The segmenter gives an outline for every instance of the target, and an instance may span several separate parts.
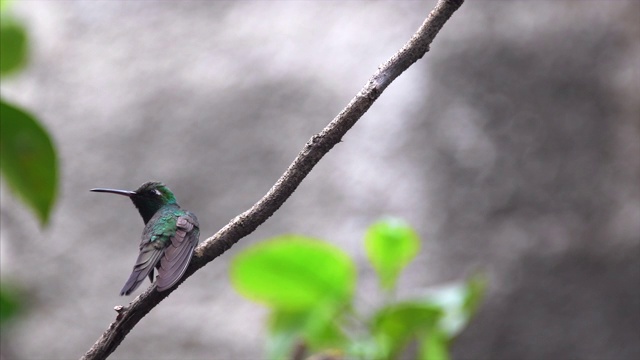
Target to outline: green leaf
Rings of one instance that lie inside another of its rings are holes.
[[[420,360],[450,360],[449,349],[449,341],[447,336],[438,329],[434,329],[428,332],[426,337],[423,341],[420,348]]]
[[[463,311],[467,316],[469,318],[474,314],[482,301],[483,300],[487,285],[487,280],[485,276],[481,274],[476,274],[468,279],[466,283],[466,292],[463,305]]]
[[[315,352],[323,349],[332,348],[341,348],[346,341],[346,337],[340,327],[341,310],[344,309],[331,303],[327,303],[323,305],[314,307],[312,311],[308,314],[306,325],[304,329],[304,338],[312,352]]]
[[[346,345],[347,339],[340,327],[340,321],[343,310],[328,303],[323,306],[319,306],[303,311],[287,311],[277,310],[272,313],[270,319],[270,337],[268,343],[268,359],[289,359],[294,348],[299,343],[304,343],[308,352],[315,352],[327,349],[343,349]]]
[[[434,330],[438,321],[442,315],[441,309],[428,303],[416,301],[411,301],[388,306],[380,310],[374,315],[372,323],[372,332],[378,344],[380,358],[395,358],[399,353],[412,339],[419,340],[425,337],[428,332]]]
[[[267,358],[271,360],[282,359],[290,359],[295,346],[298,342],[302,340],[302,334],[304,330],[308,315],[306,311],[291,312],[274,310],[271,314],[269,320],[269,336],[267,340]]]
[[[321,241],[300,236],[291,235],[279,237],[256,244],[237,255],[231,266],[231,280],[237,291],[250,299],[264,303],[272,308],[290,311],[309,309],[324,303],[348,304],[352,297],[355,285],[355,267],[350,258],[338,248]]]
[[[27,205],[33,209],[43,225],[47,223],[54,203],[57,186],[57,158],[51,139],[46,131],[33,116],[19,108],[0,100],[0,169],[11,191],[19,195]]]
[[[395,219],[390,219],[378,222],[372,225],[367,231],[365,238],[365,248],[370,261],[377,272],[380,282],[382,288],[386,290],[394,289],[397,278],[404,267],[417,255],[420,245],[419,238],[413,229],[403,221]]]
[[[1,284],[0,287],[0,325],[4,326],[6,324],[11,320],[15,318],[23,310],[22,301],[19,291],[18,290],[5,284]]]
[[[19,23],[3,15],[0,25],[0,75],[3,76],[20,70],[27,62],[28,48],[28,40],[26,32],[23,26]]]

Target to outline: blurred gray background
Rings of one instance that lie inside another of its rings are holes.
[[[482,268],[491,282],[482,310],[454,345],[454,359],[629,359],[640,358],[640,3],[636,1],[467,1],[437,36],[428,54],[393,83],[342,142],[325,157],[284,206],[257,231],[193,276],[138,324],[111,357],[115,359],[258,359],[264,356],[266,309],[239,296],[228,283],[228,264],[236,252],[261,239],[284,233],[299,233],[329,240],[356,258],[359,264],[359,300],[375,303],[377,286],[373,271],[367,264],[362,244],[365,227],[386,214],[404,218],[419,230],[423,243],[421,254],[400,280],[400,296],[409,296],[429,286],[460,280]],[[132,204],[121,197],[90,193],[92,187],[136,188],[146,180],[162,180],[175,192],[181,205],[199,215],[203,240],[256,202],[273,184],[309,138],[323,128],[363,86],[374,71],[410,38],[436,1],[390,2],[15,1],[13,10],[28,26],[32,43],[30,64],[21,75],[2,82],[2,96],[35,112],[54,137],[61,160],[61,192],[49,227],[41,231],[34,217],[2,185],[0,245],[1,281],[20,284],[28,293],[29,314],[1,335],[2,359],[68,359],[80,357],[116,317],[112,307],[132,300],[117,296],[133,265],[143,224]]]

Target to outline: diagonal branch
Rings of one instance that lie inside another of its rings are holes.
[[[222,254],[241,239],[252,232],[278,210],[322,157],[332,149],[371,106],[391,82],[426,53],[431,43],[444,24],[465,0],[440,0],[419,29],[412,37],[394,56],[381,66],[364,87],[338,115],[319,133],[313,136],[305,145],[293,162],[267,194],[248,210],[234,218],[231,222],[205,241],[196,249],[194,257],[183,277],[175,287],[158,293],[152,285],[125,308],[116,306],[117,318],[82,358],[82,360],[104,359],[114,351],[133,327],[153,308],[176,289],[178,285],[208,263]]]

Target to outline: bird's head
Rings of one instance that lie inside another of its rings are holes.
[[[90,190],[94,192],[101,192],[117,194],[126,196],[130,198],[138,210],[143,219],[145,224],[148,222],[159,209],[166,205],[177,204],[176,199],[172,192],[163,184],[159,182],[146,182],[140,186],[137,190],[133,191],[104,188],[95,188]]]

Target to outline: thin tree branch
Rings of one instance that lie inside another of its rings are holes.
[[[158,292],[151,286],[126,307],[117,306],[115,309],[118,314],[115,320],[81,359],[85,360],[104,359],[114,351],[134,326],[153,308],[176,289],[182,282],[208,263],[222,254],[241,239],[252,232],[278,210],[322,157],[332,149],[371,106],[391,82],[426,53],[431,43],[444,24],[465,0],[440,0],[419,29],[412,37],[394,56],[381,66],[364,87],[338,115],[319,133],[315,135],[308,141],[289,167],[267,194],[248,210],[234,218],[224,227],[197,247],[195,254],[185,274],[176,286],[163,292]]]

